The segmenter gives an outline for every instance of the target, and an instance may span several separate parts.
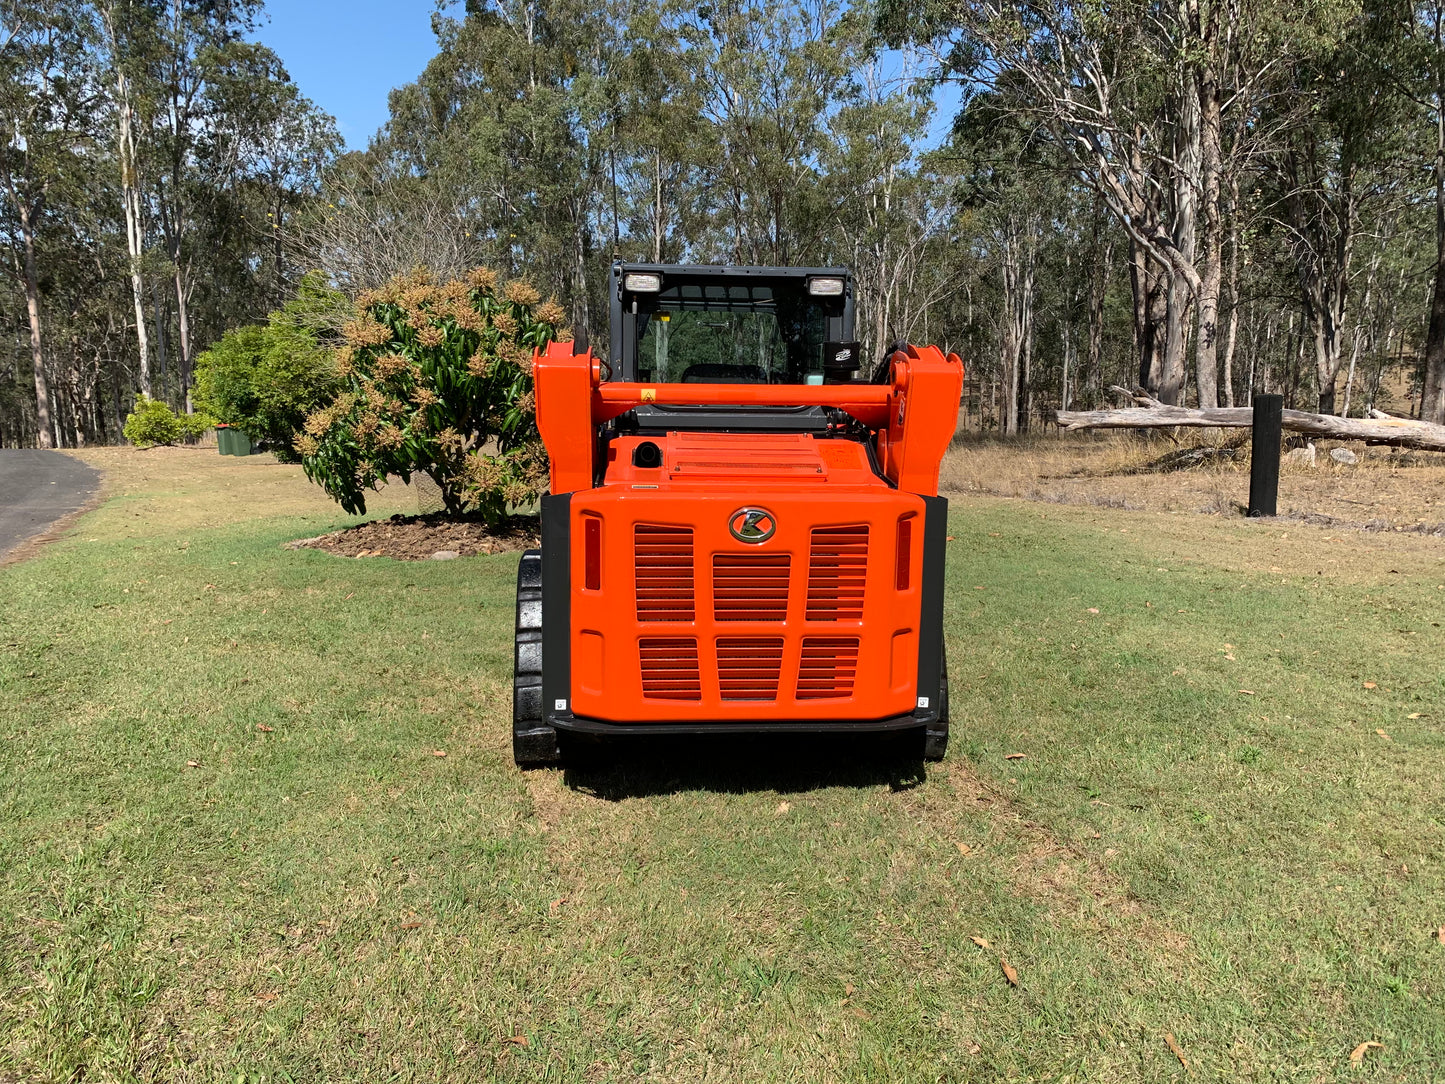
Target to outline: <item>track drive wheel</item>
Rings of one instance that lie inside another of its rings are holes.
[[[924,760],[929,761],[940,761],[944,759],[949,737],[949,694],[946,656],[945,656],[940,680],[939,701],[939,712],[936,724],[926,729],[924,736]]]
[[[542,603],[541,550],[526,550],[522,556],[518,570],[516,608],[513,701],[513,740],[514,760],[519,767],[526,768],[559,763],[561,758],[556,729],[544,723],[542,676]]]

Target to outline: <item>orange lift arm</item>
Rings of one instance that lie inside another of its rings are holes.
[[[877,433],[881,467],[885,475],[901,490],[929,496],[937,494],[939,463],[954,433],[963,380],[963,364],[956,354],[945,355],[934,346],[908,347],[893,354],[891,384],[780,385],[673,383],[644,384],[601,380],[602,364],[589,352],[574,355],[571,344],[554,342],[533,356],[538,425],[550,459],[552,493],[573,492],[593,488],[596,449],[596,427],[640,405],[828,406],[843,410]]]

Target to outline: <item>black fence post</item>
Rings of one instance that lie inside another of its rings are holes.
[[[1247,516],[1252,517],[1277,516],[1278,483],[1281,458],[1283,397],[1279,395],[1266,395],[1256,394],[1253,401],[1253,416],[1250,488]]]

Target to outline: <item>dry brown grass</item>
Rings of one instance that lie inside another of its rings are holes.
[[[1248,498],[1249,468],[1247,432],[1204,431],[1174,441],[1166,436],[1107,433],[1031,437],[1016,441],[967,439],[956,443],[944,460],[940,486],[945,493],[987,495],[1145,511],[1203,514],[1226,517],[1242,516]],[[1314,467],[1287,461],[1281,472],[1279,507],[1281,515],[1337,527],[1368,525],[1371,529],[1445,531],[1445,455],[1320,442]],[[1226,448],[1243,440],[1234,459],[1162,474],[1148,469],[1150,463],[1182,447]],[[1349,447],[1361,461],[1346,467],[1329,459],[1331,447]]]
[[[187,527],[199,529],[249,521],[261,513],[277,517],[343,513],[321,488],[310,483],[299,465],[278,463],[269,453],[243,457],[220,456],[213,447],[162,447],[143,449],[125,446],[89,448],[68,453],[103,471],[102,500],[120,497],[103,514],[128,514],[140,521],[134,526],[141,532]],[[417,512],[417,499],[410,487],[397,483],[367,497],[368,517]]]

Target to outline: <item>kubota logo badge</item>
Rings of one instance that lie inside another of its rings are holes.
[[[776,521],[773,514],[763,509],[748,507],[734,512],[729,521],[729,529],[734,538],[745,543],[762,543],[772,537],[776,530]]]

